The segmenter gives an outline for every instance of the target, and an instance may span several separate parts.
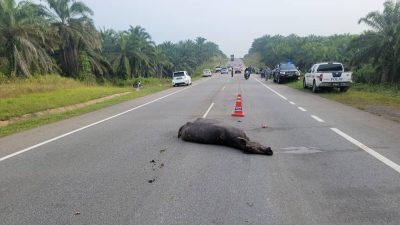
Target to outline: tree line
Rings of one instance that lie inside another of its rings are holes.
[[[146,30],[139,26],[131,26],[127,31],[116,31],[112,29],[97,30],[91,17],[94,13],[87,5],[80,1],[68,0],[45,0],[43,4],[36,4],[30,1],[22,1],[18,3],[14,0],[0,0],[0,72],[10,77],[22,77],[34,74],[44,74],[56,72],[62,75],[83,80],[118,79],[131,79],[139,76],[150,77],[159,77],[168,76],[175,70],[187,70],[192,71],[198,66],[215,56],[220,57],[226,57],[215,43],[207,41],[205,38],[199,37],[194,40],[181,41],[177,43],[167,42],[157,45]]]
[[[294,34],[287,36],[276,35],[272,36],[268,35],[255,39],[248,53],[244,58],[251,62],[256,62],[258,67],[273,66],[279,63],[290,61],[294,63],[304,71],[310,68],[311,64],[324,61],[337,61],[342,62],[346,65],[347,69],[355,71],[355,77],[358,82],[373,83],[400,83],[400,1],[387,1],[383,3],[384,7],[383,12],[376,11],[368,13],[365,17],[361,18],[358,22],[368,25],[371,28],[359,35],[353,35],[347,34],[328,36],[318,36],[312,35],[305,37],[300,37]]]

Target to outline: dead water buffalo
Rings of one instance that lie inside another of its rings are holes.
[[[199,118],[193,122],[189,122],[182,126],[179,130],[178,134],[178,138],[182,138],[184,141],[208,144],[224,145],[239,149],[248,154],[258,154],[273,155],[273,152],[270,147],[266,147],[256,142],[250,141],[249,137],[241,130],[235,127],[224,124],[216,120]]]

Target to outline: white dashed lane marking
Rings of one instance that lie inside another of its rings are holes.
[[[393,169],[399,173],[400,173],[400,166],[372,149],[353,138],[340,130],[336,128],[331,128],[332,132],[333,131],[347,140],[355,145],[368,153],[385,164]]]
[[[325,121],[318,117],[314,115],[311,115],[312,118],[321,123],[324,123]]]
[[[332,131],[344,138],[350,142],[363,150],[372,156],[385,164],[393,169],[397,172],[400,173],[400,166],[394,162],[379,153],[358,141],[347,134],[343,132],[337,128],[330,128]],[[289,102],[290,104],[295,105],[295,103],[291,101],[290,101],[284,96],[279,93],[266,85],[257,79],[256,80],[271,91],[278,95],[280,97]],[[319,116],[311,115],[311,117],[317,121],[322,123],[325,122],[325,121],[318,117]],[[302,107],[298,107],[298,109],[304,112],[308,111]]]
[[[302,107],[298,107],[298,109],[304,112],[308,111]]]
[[[203,116],[203,118],[206,118],[211,110],[215,104],[214,101],[210,106],[206,112]]]

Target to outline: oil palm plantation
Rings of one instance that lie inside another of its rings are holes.
[[[400,80],[399,72],[400,58],[400,2],[386,1],[384,4],[384,9],[382,13],[377,11],[375,12],[371,12],[359,20],[359,23],[364,23],[372,29],[365,32],[357,39],[353,43],[357,48],[357,50],[353,61],[356,65],[361,62],[368,62],[371,58],[376,66],[382,71],[380,79],[381,83],[388,82],[399,82]]]
[[[53,70],[54,66],[51,57],[47,54],[47,50],[51,51],[54,44],[54,33],[48,25],[47,21],[41,16],[44,11],[41,6],[29,2],[23,1],[18,4],[13,0],[0,0],[0,45],[3,46],[2,57],[6,59],[8,65],[7,74],[17,76],[22,75],[29,76],[32,70],[41,73],[45,73]]]
[[[127,33],[128,35],[128,44],[130,47],[132,55],[131,56],[130,61],[132,68],[132,72],[134,76],[148,76],[156,72],[152,59],[155,58],[155,43],[151,40],[151,36],[145,31],[145,29],[139,26],[133,27],[131,26]]]
[[[68,76],[77,77],[80,71],[80,64],[79,60],[82,53],[83,54],[88,57],[93,69],[100,73],[104,72],[104,66],[108,64],[99,53],[101,49],[101,42],[99,34],[95,28],[92,20],[89,16],[93,16],[93,12],[87,5],[80,1],[68,0],[45,0],[48,4],[49,8],[48,16],[51,21],[52,26],[56,28],[61,42],[60,46],[56,54],[56,58],[63,72]]]
[[[103,51],[111,62],[114,73],[118,78],[127,79],[139,76],[151,76],[157,74],[157,54],[154,42],[151,39],[150,35],[140,26],[132,27],[127,31],[116,32],[112,30],[106,30],[101,32],[103,44]]]

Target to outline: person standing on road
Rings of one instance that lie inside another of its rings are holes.
[[[234,72],[232,67],[231,72],[231,77],[233,77]]]

